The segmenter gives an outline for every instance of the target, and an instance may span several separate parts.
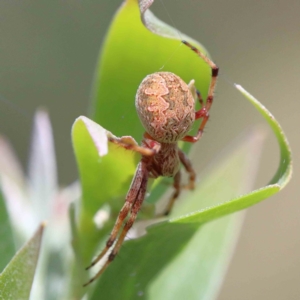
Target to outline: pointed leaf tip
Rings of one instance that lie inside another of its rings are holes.
[[[84,116],[79,116],[75,121],[73,125],[72,131],[73,133],[77,130],[82,130],[84,126],[91,138],[97,150],[98,154],[100,157],[106,155],[108,152],[108,145],[107,130],[106,130],[98,124],[93,121],[90,119]]]
[[[34,235],[16,254],[11,261],[0,275],[0,299],[11,300],[25,300],[29,299],[32,284],[34,277],[39,255],[42,236],[45,225],[45,223],[42,223]]]
[[[48,114],[45,110],[38,110],[34,117],[34,124],[32,136],[31,149],[29,161],[29,177],[30,199],[33,204],[33,209],[38,215],[40,220],[48,219],[51,211],[51,204],[58,190],[57,175],[55,151],[52,129],[51,123]]]
[[[240,85],[235,83],[235,86],[254,106],[266,120],[271,128],[276,138],[279,145],[280,151],[280,162],[276,173],[269,183],[269,186],[274,185],[278,185],[282,189],[287,185],[291,178],[292,174],[292,158],[291,149],[289,143],[285,134],[281,126],[269,110]]]

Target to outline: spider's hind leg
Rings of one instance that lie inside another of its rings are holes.
[[[89,269],[102,259],[108,252],[112,247],[112,250],[108,257],[108,259],[95,276],[91,278],[88,282],[83,285],[86,286],[91,283],[102,274],[107,267],[112,261],[118,252],[124,240],[127,233],[132,226],[136,218],[138,212],[143,202],[145,196],[148,178],[148,172],[146,169],[145,165],[142,161],[138,166],[134,177],[129,190],[127,194],[125,202],[118,216],[112,231],[108,240],[107,240],[105,248],[101,252],[86,269]],[[122,225],[124,221],[127,217],[130,212],[130,216],[125,224],[123,230],[121,230]]]
[[[192,166],[191,162],[182,150],[178,149],[178,152],[179,158],[185,169],[189,175],[189,182],[186,186],[181,186],[181,174],[179,170],[174,177],[174,181],[173,186],[175,190],[172,196],[169,201],[167,206],[163,214],[159,215],[158,216],[158,217],[165,216],[169,215],[172,209],[174,204],[180,193],[182,189],[188,189],[193,190],[195,185],[196,174]]]
[[[183,151],[179,149],[178,153],[179,155],[180,160],[184,167],[186,171],[189,175],[189,183],[183,188],[193,190],[195,186],[196,173],[192,166],[192,164],[188,157],[187,157]]]
[[[174,204],[180,193],[181,189],[181,173],[179,170],[174,177],[174,179],[173,186],[175,190],[174,191],[172,196],[169,201],[165,210],[162,214],[158,215],[158,217],[165,216],[169,215],[172,209]]]

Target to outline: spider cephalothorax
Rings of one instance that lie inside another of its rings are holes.
[[[136,97],[136,106],[139,117],[146,131],[140,147],[130,135],[119,138],[108,132],[109,141],[127,149],[135,151],[141,154],[141,160],[137,167],[136,172],[126,197],[125,202],[121,210],[105,247],[87,269],[93,266],[110,251],[108,258],[96,275],[87,282],[85,286],[92,282],[101,275],[117,254],[127,234],[135,220],[144,200],[149,177],[156,178],[160,176],[170,176],[174,178],[174,192],[163,215],[168,215],[181,190],[181,180],[180,163],[182,163],[185,169],[189,174],[189,181],[188,188],[193,189],[196,176],[191,163],[182,150],[178,149],[177,142],[180,140],[193,143],[200,139],[209,117],[209,111],[212,104],[218,71],[218,67],[200,51],[184,40],[183,42],[212,68],[212,77],[206,101],[203,101],[192,80],[188,85],[175,74],[167,72],[160,72],[149,75],[143,80],[138,89]],[[196,136],[187,135],[195,120],[202,119]],[[195,100],[199,101],[201,108],[195,112]]]

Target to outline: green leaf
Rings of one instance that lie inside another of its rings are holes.
[[[114,18],[104,43],[96,75],[92,112],[92,119],[118,136],[129,135],[140,141],[144,130],[137,116],[134,104],[136,91],[143,78],[152,73],[160,71],[169,71],[179,75],[186,83],[195,78],[197,87],[205,98],[207,94],[211,71],[207,64],[181,43],[180,39],[186,39],[207,53],[205,49],[199,43],[174,29],[154,17],[152,13],[148,11],[144,15],[145,9],[154,1],[139,1],[143,11],[140,12],[137,0],[126,0],[123,4]],[[141,12],[143,18],[151,30],[147,29],[141,21]],[[152,32],[159,32],[171,38],[165,38]]]
[[[99,184],[103,185],[107,180],[106,178],[112,177],[118,170],[118,166],[113,163],[110,158],[113,156],[117,159],[126,154],[128,159],[123,164],[127,170],[131,169],[133,174],[135,168],[137,155],[132,152],[121,150],[117,147],[111,144],[108,152],[107,135],[112,134],[101,126],[87,118],[82,116],[75,121],[72,131],[73,143],[75,151],[75,154],[78,159],[79,168],[81,176],[81,181],[83,192],[83,209],[93,217],[93,215],[106,200],[112,197],[116,194],[123,194],[126,192],[129,176],[120,172],[119,177],[120,184],[116,185],[116,183],[111,181],[107,182],[106,189],[99,189]],[[122,182],[124,182],[124,187],[122,187]],[[105,155],[109,152],[111,155]]]
[[[271,112],[255,98],[241,86],[236,84],[236,88],[243,94],[260,113],[265,119],[268,123],[276,137],[280,148],[280,163],[276,173],[266,188],[271,188],[272,186],[277,187],[281,190],[283,188],[287,185],[291,178],[292,174],[292,158],[291,151],[288,140],[283,131],[280,125]]]
[[[201,44],[174,29],[156,18],[146,8],[154,1],[140,1],[141,11],[139,9],[137,0],[126,0],[117,13],[112,23],[103,46],[97,70],[94,88],[94,95],[92,109],[92,119],[117,136],[129,135],[140,141],[144,132],[143,128],[138,118],[134,104],[136,91],[143,78],[152,73],[159,71],[169,71],[179,75],[186,83],[195,78],[197,87],[206,98],[210,77],[210,67],[180,42],[183,38],[194,44],[205,53],[207,53]],[[126,173],[132,177],[135,168],[128,169],[125,164],[128,152],[119,157],[109,154],[111,163],[118,166],[118,171],[110,176],[106,176],[103,186],[113,181],[116,185],[120,184],[119,176]],[[147,29],[141,21],[141,16],[151,30]],[[160,32],[164,37],[153,33]],[[110,201],[111,197],[105,200]]]
[[[126,135],[133,136],[137,141],[141,140],[144,130],[138,118],[134,105],[135,93],[142,79],[150,73],[160,70],[174,72],[187,82],[195,78],[198,89],[206,96],[210,78],[210,69],[202,60],[179,42],[181,36],[206,52],[204,48],[197,42],[154,18],[152,14],[145,14],[145,18],[152,27],[163,32],[162,28],[169,28],[166,34],[176,36],[172,39],[167,39],[151,32],[141,22],[138,1],[134,0],[129,0],[124,2],[114,19],[105,40],[96,74],[93,103],[91,111],[93,120],[117,136]],[[92,240],[90,245],[85,245],[84,262],[92,259],[88,253],[92,253],[97,234],[95,226],[91,220],[104,203],[110,203],[114,214],[118,213],[116,207],[120,207],[129,186],[134,173],[137,161],[130,151],[110,150],[108,154],[100,161],[88,135],[84,136],[88,132],[77,124],[73,129],[72,137],[81,180],[83,193],[79,221],[79,232],[84,233],[82,237],[87,244]],[[166,185],[161,185],[150,198],[149,202],[154,202],[166,189]],[[105,230],[97,236],[106,234]]]
[[[13,234],[8,214],[4,200],[1,190],[0,191],[0,242],[1,240],[0,247],[0,270],[2,271],[9,261],[13,256],[15,252],[15,244],[13,238]]]
[[[82,252],[84,264],[88,264],[99,240],[105,231],[99,232],[97,229],[93,220],[95,214],[107,200],[120,195],[124,195],[127,190],[134,172],[136,163],[136,154],[119,148],[114,145],[110,145],[108,150],[107,139],[109,132],[96,123],[83,116],[75,120],[72,130],[73,145],[79,168],[82,187],[82,192],[81,211],[78,230],[82,240],[83,247]],[[119,172],[119,167],[113,160],[119,160],[126,155],[127,156],[123,164],[127,171],[131,169],[131,176],[126,172]],[[107,178],[113,178],[114,174],[118,174],[118,181],[111,180],[107,182]],[[109,151],[110,155],[105,155]]]
[[[28,300],[29,298],[31,288],[40,251],[41,239],[43,234],[44,224],[42,224],[31,239],[20,249],[8,265],[0,275],[0,299],[7,300]]]

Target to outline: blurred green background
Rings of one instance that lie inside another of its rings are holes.
[[[199,41],[206,47],[221,70],[215,101],[205,135],[197,148],[203,167],[214,162],[215,157],[231,141],[253,125],[264,124],[262,118],[232,86],[233,81],[239,83],[268,107],[280,122],[290,141],[294,156],[294,178],[287,188],[271,199],[249,209],[241,237],[218,300],[263,299],[300,299],[300,206],[299,193],[296,189],[299,178],[300,141],[296,123],[300,116],[300,60],[299,56],[300,42],[300,0],[251,1],[239,0],[220,1],[170,0],[156,1],[152,9],[159,18],[170,24],[169,13],[177,28]],[[71,143],[70,128],[76,116],[87,114],[94,71],[100,47],[112,17],[122,0],[51,0],[2,0],[0,4],[0,112],[0,133],[8,137],[26,168],[32,117],[36,107],[46,107],[50,114],[54,129],[60,182],[63,186],[78,177]],[[266,183],[274,173],[278,160],[278,150],[275,139],[269,137],[263,156],[261,170],[255,186],[259,187]],[[176,49],[170,49],[170,55],[162,63],[162,67],[171,58]]]

